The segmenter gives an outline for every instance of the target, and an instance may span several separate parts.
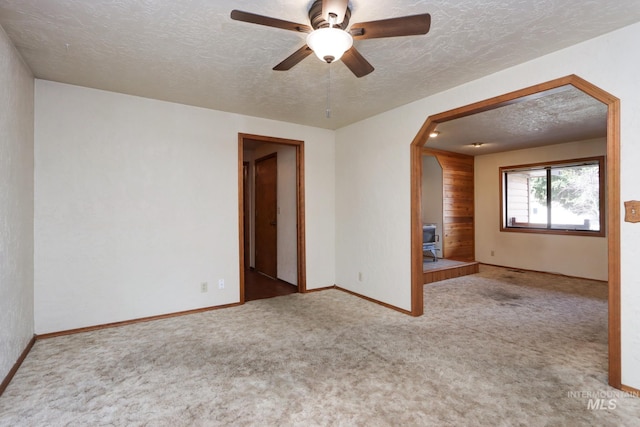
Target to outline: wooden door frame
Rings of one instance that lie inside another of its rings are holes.
[[[422,273],[422,235],[420,229],[422,186],[422,148],[426,143],[430,134],[438,124],[463,117],[542,96],[543,91],[561,90],[562,86],[571,85],[607,105],[607,207],[608,271],[608,326],[609,384],[613,387],[621,389],[621,334],[620,301],[621,272],[620,255],[620,100],[594,85],[575,75],[564,77],[512,92],[428,117],[411,143],[411,266],[411,315],[420,317],[424,312]]]
[[[306,259],[305,216],[305,195],[304,172],[304,141],[250,134],[238,133],[238,158],[239,214],[239,250],[240,304],[245,304],[245,291],[244,234],[244,220],[243,216],[244,208],[244,189],[243,174],[244,152],[244,142],[249,140],[282,145],[293,146],[296,150],[296,200],[297,212],[296,216],[297,222],[297,270],[298,292],[302,293],[306,293]]]

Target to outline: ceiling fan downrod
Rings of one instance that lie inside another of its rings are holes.
[[[333,28],[336,24],[337,16],[335,13],[329,13],[328,17],[329,19],[329,28]],[[324,61],[330,64],[335,60],[335,57],[331,55],[327,55],[323,57]],[[327,110],[327,117],[328,119],[330,115],[330,111],[328,108]],[[329,77],[330,75],[330,70],[329,72]]]

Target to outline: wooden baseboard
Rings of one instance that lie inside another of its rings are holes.
[[[36,339],[36,335],[34,335],[29,342],[15,363],[6,376],[0,384],[0,396],[1,396],[11,381],[21,365],[25,359],[35,343]]]
[[[45,339],[74,334],[87,332],[104,329],[118,327],[138,323],[146,322],[163,319],[205,312],[215,310],[233,307],[241,305],[241,303],[233,303],[224,305],[207,307],[203,308],[184,311],[165,314],[129,320],[104,324],[55,332],[36,335],[36,339]]]
[[[303,292],[305,293],[318,292],[332,289],[336,289],[336,288],[335,284],[334,286],[323,287],[321,288],[307,289]]]
[[[408,315],[412,315],[411,311],[405,310],[395,306],[385,303],[363,295],[357,293],[346,289],[336,285],[334,288],[341,291],[355,296],[368,301],[382,306],[386,308],[394,310]]]

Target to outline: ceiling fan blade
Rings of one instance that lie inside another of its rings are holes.
[[[426,34],[430,30],[431,18],[429,13],[414,15],[396,18],[354,24],[350,31],[354,39],[363,39],[391,37]]]
[[[307,45],[305,45],[299,49],[280,63],[273,68],[273,70],[280,71],[285,71],[290,69],[296,65],[308,56],[313,52]]]
[[[264,16],[237,10],[232,10],[230,17],[234,20],[267,26],[277,28],[299,32],[310,32],[313,30],[310,26]]]
[[[359,78],[367,75],[374,71],[374,67],[357,51],[355,47],[351,47],[350,49],[345,52],[341,58],[345,65],[351,70],[354,75]]]
[[[328,22],[330,22],[328,18],[329,14],[335,14],[337,18],[335,24],[339,24],[343,22],[348,5],[348,0],[322,0],[322,17]]]

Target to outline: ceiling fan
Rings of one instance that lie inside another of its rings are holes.
[[[313,52],[320,60],[329,63],[342,59],[345,65],[358,77],[364,77],[375,69],[357,50],[353,45],[353,40],[427,34],[430,28],[431,17],[428,13],[354,24],[348,29],[351,10],[348,4],[348,0],[315,0],[308,13],[311,26],[236,10],[231,11],[231,18],[235,20],[298,32],[309,33],[306,40],[306,44],[273,68],[273,70],[282,71],[288,70],[300,62]]]

